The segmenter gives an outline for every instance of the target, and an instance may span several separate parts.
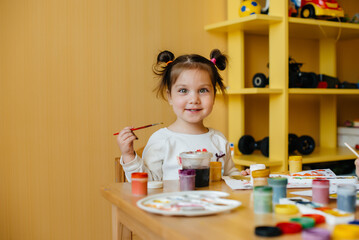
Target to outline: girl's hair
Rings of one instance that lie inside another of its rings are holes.
[[[210,60],[202,56],[195,54],[187,55],[183,55],[176,58],[172,52],[168,51],[163,51],[159,54],[157,58],[157,62],[153,69],[154,73],[159,76],[160,80],[161,80],[155,90],[157,93],[157,97],[161,96],[164,100],[167,89],[170,93],[172,86],[176,81],[182,71],[190,69],[200,69],[205,71],[209,73],[214,90],[214,94],[216,94],[217,88],[221,91],[222,94],[225,94],[225,88],[223,80],[218,71],[218,70],[225,70],[227,63],[227,57],[223,54],[217,49],[213,49],[210,54]]]

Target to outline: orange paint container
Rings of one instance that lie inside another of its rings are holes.
[[[147,195],[147,188],[148,178],[148,174],[143,172],[136,172],[131,174],[131,180],[132,194],[135,195]]]
[[[222,177],[222,163],[220,162],[210,162],[210,181],[213,182],[217,181],[221,181]]]

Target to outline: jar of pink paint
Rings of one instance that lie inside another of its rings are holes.
[[[313,179],[312,184],[312,201],[316,203],[327,205],[329,202],[329,185],[330,181],[326,179]]]

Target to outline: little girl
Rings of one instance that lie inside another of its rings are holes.
[[[157,58],[157,64],[154,70],[155,74],[159,76],[161,80],[157,88],[157,95],[167,100],[172,107],[177,119],[169,126],[156,131],[150,138],[143,152],[142,159],[135,152],[133,146],[133,141],[137,138],[131,130],[131,127],[127,127],[122,130],[117,137],[117,141],[122,154],[121,163],[129,181],[132,172],[148,172],[149,181],[175,180],[180,178],[178,171],[181,167],[178,157],[181,152],[193,151],[205,149],[213,154],[215,160],[221,161],[223,166],[223,174],[228,176],[233,175],[245,175],[249,174],[249,170],[239,172],[235,167],[231,157],[229,143],[221,132],[205,126],[203,121],[212,111],[215,100],[217,88],[224,94],[225,88],[217,68],[223,71],[226,67],[227,59],[219,50],[215,49],[210,53],[210,60],[197,54],[187,55],[183,55],[175,58],[173,53],[166,51],[161,52]]]

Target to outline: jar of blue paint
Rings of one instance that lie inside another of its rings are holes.
[[[354,213],[356,209],[356,186],[353,184],[339,184],[337,190],[337,209],[347,212],[352,213]]]
[[[272,187],[273,189],[273,204],[278,204],[280,199],[282,198],[286,198],[287,194],[287,185],[288,181],[287,178],[279,177],[275,177],[273,178],[268,178],[268,185]]]

